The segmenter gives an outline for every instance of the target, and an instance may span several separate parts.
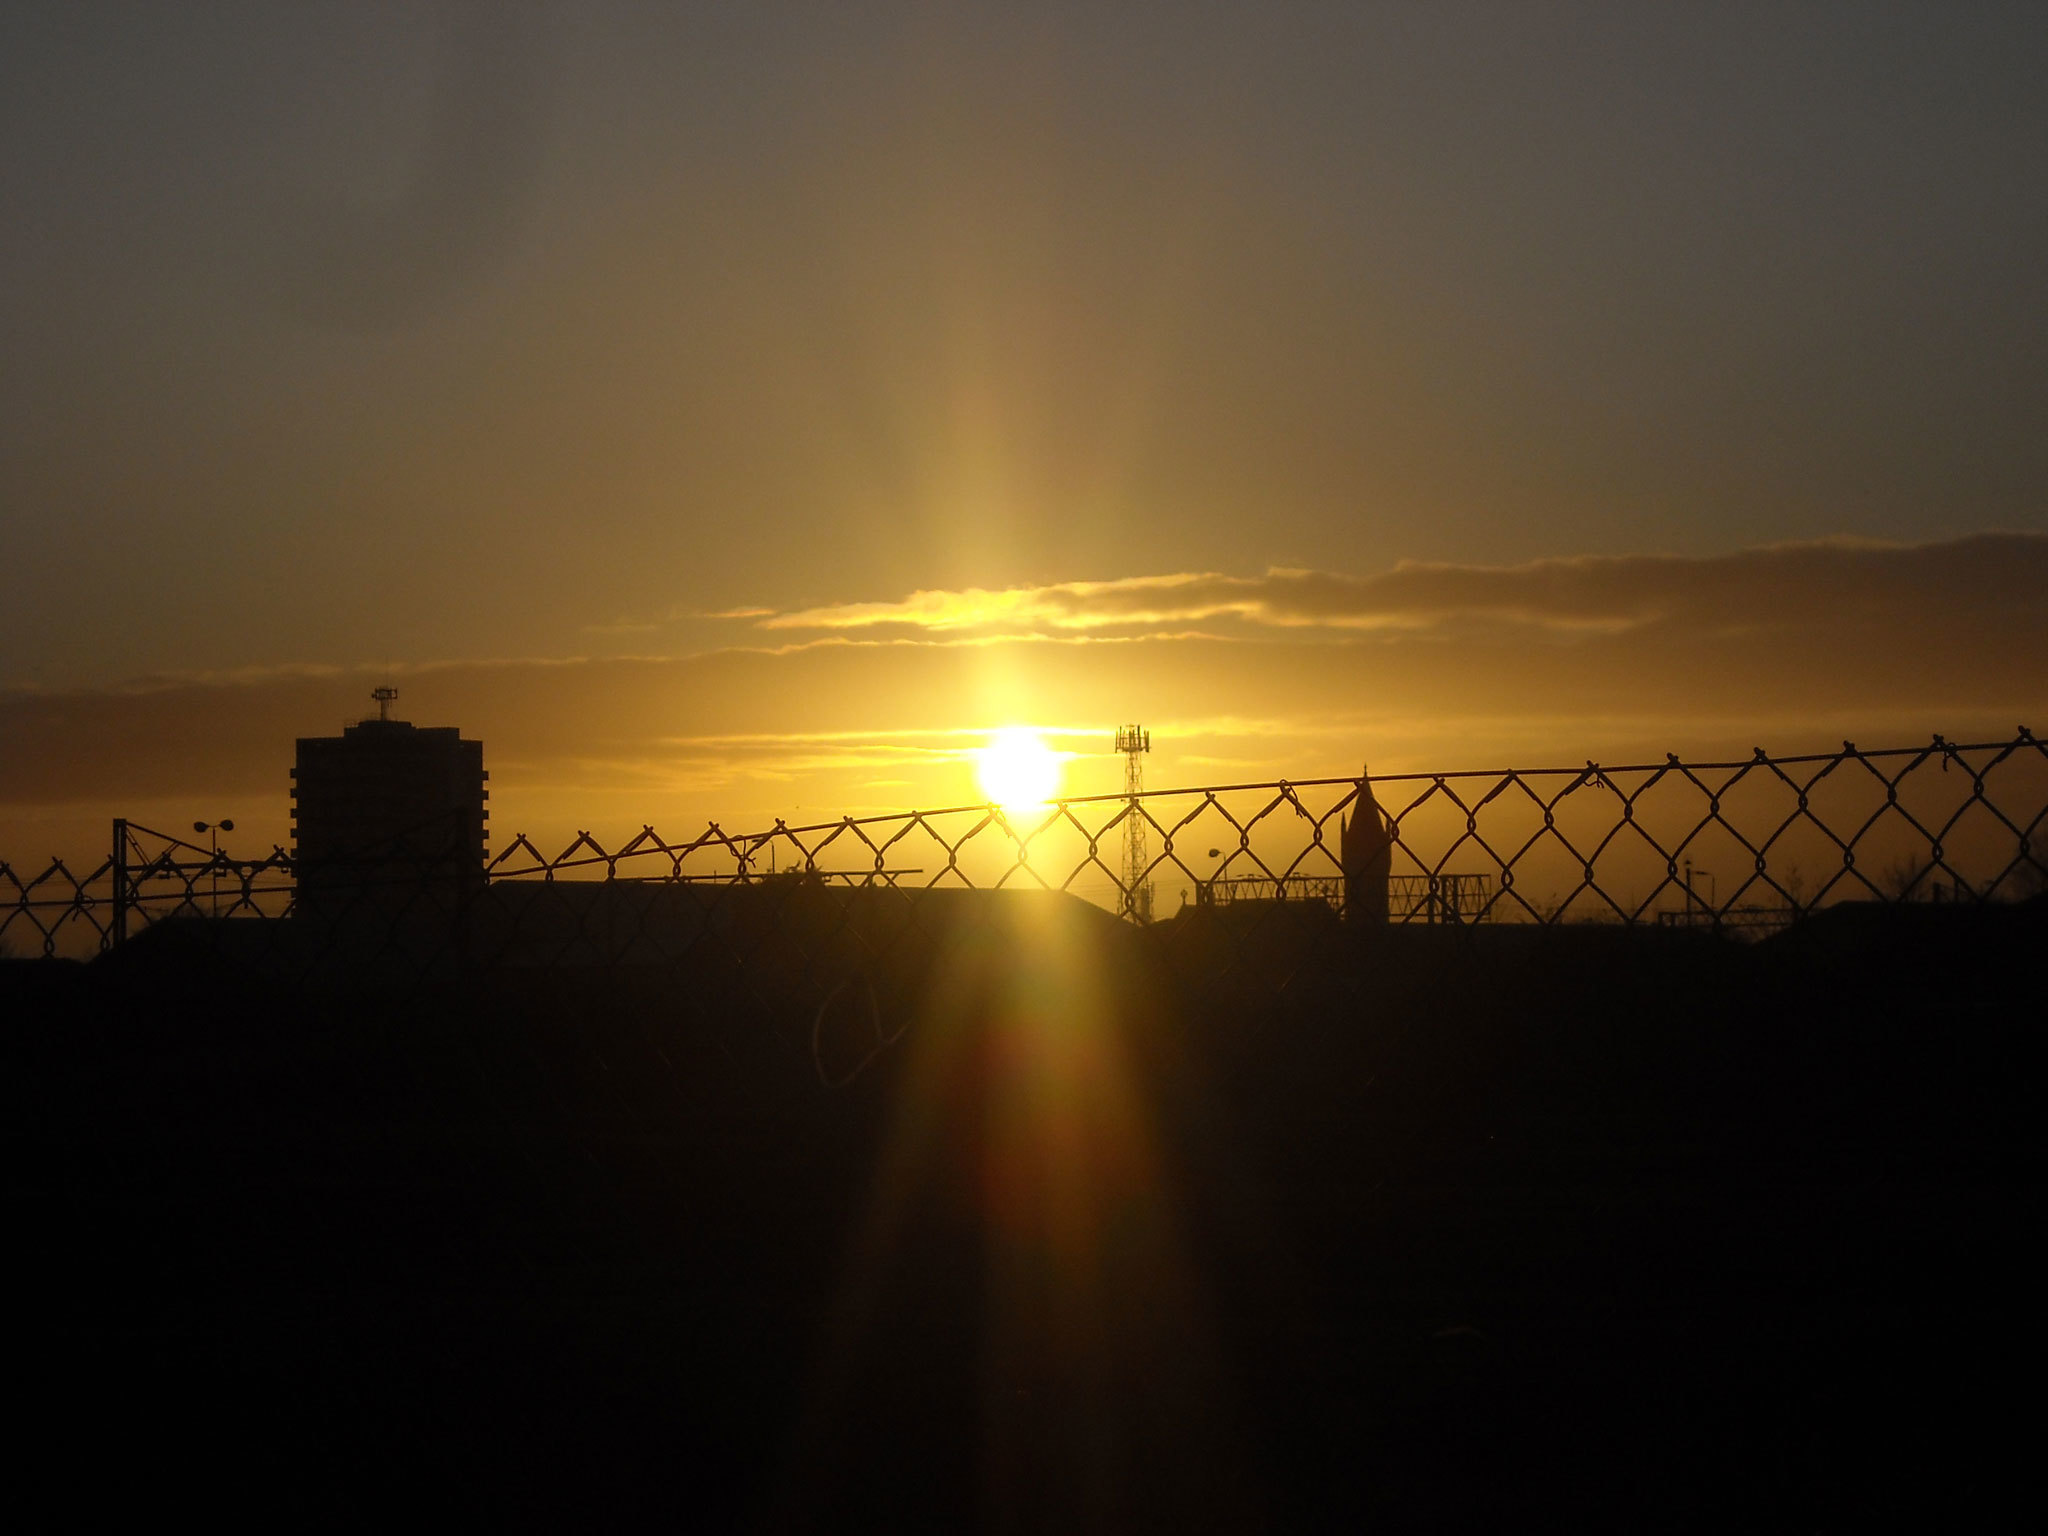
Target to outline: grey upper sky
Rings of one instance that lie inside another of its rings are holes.
[[[0,8],[0,686],[70,687],[165,671],[688,650],[726,633],[706,612],[894,601],[913,591],[1292,566],[1367,576],[1405,558],[1497,565],[1551,555],[1713,552],[1842,533],[1914,541],[2048,526],[2048,7],[2037,4],[823,6],[33,5]]]

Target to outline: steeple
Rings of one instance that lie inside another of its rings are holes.
[[[1392,828],[1372,791],[1368,766],[1363,762],[1351,814],[1340,823],[1340,859],[1344,877],[1346,916],[1354,922],[1386,923],[1389,919],[1389,886],[1393,840]]]

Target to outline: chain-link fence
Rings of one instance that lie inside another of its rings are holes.
[[[0,862],[0,945],[13,956],[101,954],[158,930],[302,980],[327,975],[391,982],[474,968],[686,966],[739,977],[753,991],[829,991],[921,952],[958,921],[964,892],[1061,891],[1110,913],[1154,912],[1146,930],[1171,952],[1285,979],[1310,955],[1377,926],[1599,923],[1699,927],[1740,935],[1772,930],[1840,901],[1978,903],[2020,901],[2048,887],[2048,746],[2023,728],[2010,741],[1926,746],[1720,761],[1483,770],[1221,785],[1078,798],[1030,808],[978,805],[727,832],[717,825],[677,842],[649,827],[610,848],[586,831],[551,855],[522,834],[478,870],[458,853],[423,859],[420,829],[315,881],[283,849],[248,859],[117,820],[108,856],[84,874],[58,859],[34,875]],[[1378,863],[1346,869],[1344,827],[1366,820],[1380,828]],[[1136,889],[1120,862],[1130,818],[1141,818],[1151,856]]]

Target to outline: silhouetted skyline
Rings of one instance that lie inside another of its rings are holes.
[[[2003,732],[2038,720],[2048,365],[2039,272],[2048,268],[2048,19],[2036,5],[1477,5],[677,9],[460,4],[424,8],[12,6],[0,30],[0,780],[0,845],[160,798],[253,796],[248,825],[282,827],[278,741],[335,729],[370,674],[399,676],[435,717],[477,722],[534,799],[499,810],[531,826],[573,804],[627,821],[959,799],[990,729],[1036,725],[1065,751],[1126,716],[1160,728],[1162,780],[1346,771],[1362,746],[1392,765],[1639,746],[1809,745],[1840,733]]]

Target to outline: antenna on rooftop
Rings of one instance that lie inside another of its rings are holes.
[[[1120,914],[1141,925],[1151,922],[1153,889],[1147,876],[1149,863],[1144,822],[1138,797],[1143,794],[1143,756],[1150,751],[1150,732],[1136,723],[1117,730],[1114,749],[1125,757],[1124,793],[1127,798],[1123,878]]]
[[[374,688],[371,696],[377,702],[379,713],[378,718],[380,722],[389,722],[389,705],[399,697],[399,690],[393,686],[385,685]]]

